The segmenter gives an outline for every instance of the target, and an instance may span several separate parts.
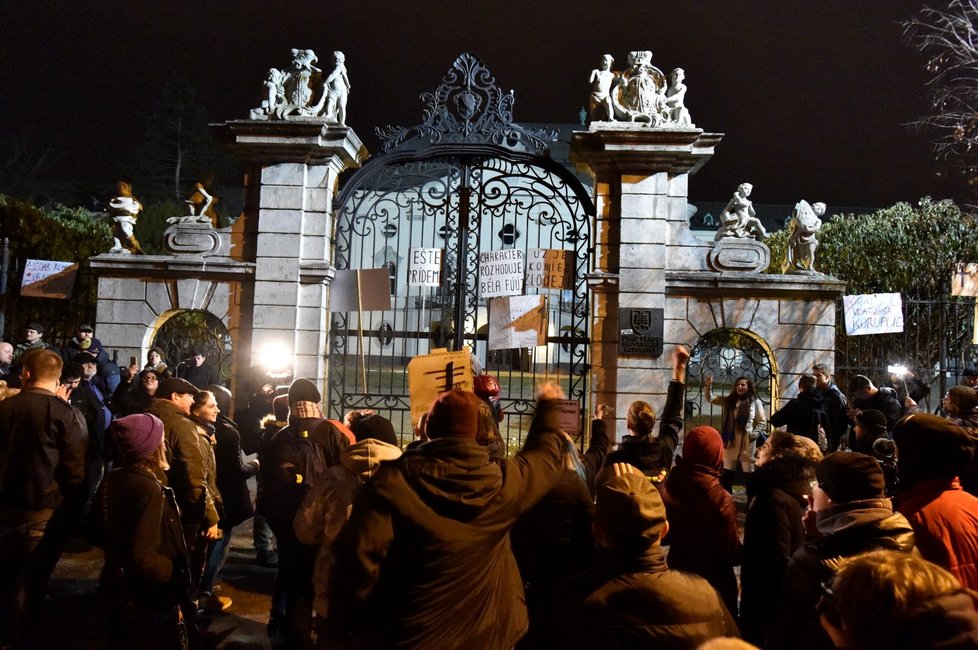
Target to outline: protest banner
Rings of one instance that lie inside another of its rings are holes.
[[[409,256],[408,287],[438,287],[441,283],[441,270],[443,249],[437,248],[410,248]]]
[[[524,285],[528,288],[535,287],[561,290],[570,288],[569,269],[570,251],[558,249],[528,249],[526,263],[526,280]]]
[[[21,285],[20,296],[25,297],[38,297],[43,298],[66,299],[71,297],[78,268],[78,264],[72,262],[28,259],[24,269]]]
[[[848,336],[902,332],[904,328],[904,320],[901,295],[897,293],[873,294],[843,296],[845,316],[846,332]]]
[[[563,432],[573,436],[581,432],[581,420],[580,405],[577,400],[562,399],[553,401],[556,406],[556,424]]]
[[[546,297],[542,295],[496,297],[490,300],[489,315],[488,350],[524,348],[546,345],[548,319],[546,315]]]
[[[484,298],[503,296],[512,296],[522,294],[525,268],[522,250],[511,249],[498,251],[484,251],[479,254],[479,295]]]
[[[445,349],[435,349],[431,353],[414,357],[407,365],[412,426],[416,426],[421,416],[428,411],[438,395],[448,390],[456,389],[468,391],[474,391],[470,349],[466,346],[460,351],[449,352]]]
[[[390,277],[387,267],[376,269],[348,270],[337,270],[330,286],[330,311],[336,312],[347,311],[381,311],[391,309],[390,292]]]

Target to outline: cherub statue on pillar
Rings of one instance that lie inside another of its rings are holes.
[[[204,180],[195,184],[193,192],[185,201],[188,206],[190,212],[190,216],[195,217],[201,222],[210,222],[214,228],[218,228],[218,216],[213,206],[218,202],[217,198],[210,194],[206,188],[211,183],[213,179],[212,175],[208,174]]]
[[[132,195],[131,184],[120,181],[117,187],[118,196],[109,201],[108,212],[113,221],[112,225],[114,242],[113,248],[108,251],[109,253],[126,255],[143,253],[138,242],[134,236],[134,227],[138,213],[144,208]]]
[[[819,201],[812,205],[802,199],[796,205],[790,223],[790,232],[786,251],[786,255],[781,268],[782,273],[789,272],[816,273],[814,268],[815,252],[818,246],[816,235],[823,225],[820,217],[825,214],[826,204]]]
[[[767,237],[767,232],[758,218],[749,197],[752,191],[752,183],[741,183],[720,215],[721,225],[715,236],[715,242],[728,237],[739,238],[752,238],[762,241]]]

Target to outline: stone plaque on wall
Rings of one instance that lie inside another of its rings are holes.
[[[658,357],[663,353],[664,314],[663,308],[620,308],[619,312],[620,332],[618,350],[620,355]]]

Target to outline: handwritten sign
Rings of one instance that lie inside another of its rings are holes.
[[[898,292],[886,294],[872,294],[844,296],[845,323],[847,335],[851,336],[900,332],[904,332],[904,321],[901,296]]]
[[[334,312],[351,311],[383,311],[391,308],[390,291],[390,276],[387,268],[359,270],[337,270],[330,286],[330,311]]]
[[[441,285],[441,270],[443,249],[437,248],[411,248],[409,254],[408,285],[414,287],[436,287]]]
[[[460,351],[450,352],[445,349],[435,349],[430,354],[415,356],[407,365],[412,425],[416,425],[423,414],[427,412],[438,395],[448,390],[456,389],[474,391],[473,377],[471,365],[472,354],[467,346]]]
[[[490,302],[490,311],[488,341],[488,350],[527,348],[546,344],[547,327],[548,321],[546,314],[546,297],[541,295],[492,298]]]
[[[978,296],[978,263],[958,263],[952,276],[951,291],[952,296]]]
[[[556,412],[556,424],[562,431],[570,435],[575,435],[580,433],[581,425],[580,403],[575,400],[555,400]]]
[[[513,250],[489,251],[481,252],[479,256],[479,294],[483,297],[513,296],[522,293],[524,274],[524,262],[522,250]]]
[[[20,295],[24,297],[39,297],[44,298],[67,299],[71,297],[75,279],[78,269],[78,265],[71,262],[28,259],[26,263],[22,279]]]
[[[569,274],[569,251],[557,249],[528,249],[526,263],[526,279],[525,286],[553,289],[570,289]]]

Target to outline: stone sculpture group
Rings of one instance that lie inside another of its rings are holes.
[[[334,68],[327,76],[315,65],[319,60],[312,49],[292,49],[292,62],[287,69],[270,68],[265,83],[266,95],[260,107],[251,110],[250,120],[285,120],[296,117],[319,118],[327,123],[345,126],[347,99],[351,88],[345,64],[345,55],[339,51],[333,52]]]
[[[682,68],[676,68],[666,77],[661,70],[651,64],[652,51],[631,51],[627,57],[628,68],[620,73],[612,70],[614,59],[610,54],[603,55],[599,68],[593,70],[590,77],[591,90],[589,102],[591,122],[628,122],[644,124],[653,127],[694,128],[690,115],[684,104],[686,89],[684,84],[685,74]]]
[[[112,221],[112,226],[114,245],[108,252],[112,254],[128,255],[133,254],[143,254],[140,246],[134,235],[134,228],[138,214],[143,208],[140,202],[133,197],[131,185],[125,182],[119,182],[117,186],[117,196],[110,200],[108,207],[108,213]]]

